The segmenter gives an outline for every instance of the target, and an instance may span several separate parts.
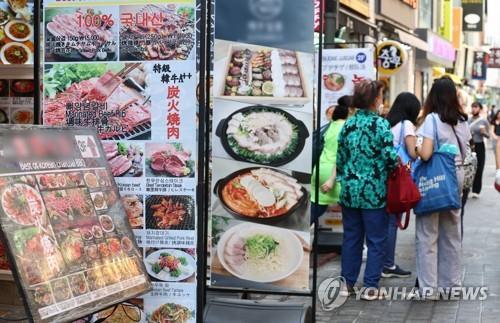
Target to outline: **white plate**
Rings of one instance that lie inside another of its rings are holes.
[[[5,64],[12,64],[6,59],[5,55],[5,51],[9,48],[13,46],[18,46],[22,47],[26,50],[28,54],[28,58],[26,62],[22,64],[33,64],[33,55],[30,49],[25,45],[21,43],[16,42],[12,42],[3,46],[0,52],[0,57],[1,61]],[[13,64],[16,65],[23,65],[21,64]]]
[[[148,274],[153,277],[162,281],[175,282],[184,280],[190,277],[194,274],[196,266],[196,262],[192,256],[180,250],[170,249],[163,249],[154,252],[146,257],[145,264]],[[172,255],[177,258],[184,257],[187,261],[187,265],[180,265],[181,273],[178,277],[173,277],[165,270],[160,271],[158,274],[154,273],[152,269],[152,264],[158,261],[161,253],[168,253]]]
[[[222,266],[235,277],[246,280],[262,283],[270,283],[284,279],[296,272],[302,263],[303,259],[303,247],[300,241],[294,233],[288,230],[259,224],[247,223],[241,223],[227,230],[222,236],[217,246],[217,255]],[[267,276],[258,278],[243,274],[236,271],[231,265],[226,262],[224,255],[224,250],[227,242],[234,233],[238,234],[243,238],[256,234],[267,234],[280,241],[280,247],[283,252],[288,252],[287,262],[283,264],[283,269],[274,273],[268,272]]]
[[[5,25],[4,30],[6,35],[11,39],[17,42],[23,42],[29,40],[33,34],[33,30],[32,26],[25,22],[20,20],[12,20]],[[29,33],[26,37],[22,38],[18,38],[13,36],[10,31],[10,27],[16,23],[20,23],[24,25],[29,29]]]

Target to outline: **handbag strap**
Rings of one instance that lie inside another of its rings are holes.
[[[480,116],[478,119],[472,122],[469,126],[471,128],[475,125],[482,120],[483,120]]]
[[[464,164],[466,156],[465,155],[461,144],[457,134],[454,126],[452,126],[452,129],[456,138],[459,149],[461,154],[462,160],[462,164]]]
[[[408,229],[407,228],[409,224],[410,218],[410,210],[407,210],[405,219],[404,224],[403,224],[401,220],[402,218],[402,214],[396,214],[396,223],[398,227],[402,230]]]

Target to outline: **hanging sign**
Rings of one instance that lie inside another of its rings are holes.
[[[119,196],[117,187],[106,159],[106,155],[95,132],[84,128],[71,129],[10,126],[1,126],[0,131],[0,220],[3,239],[6,243],[16,280],[21,287],[29,313],[36,322],[63,322],[84,316],[146,292],[151,286],[142,259],[142,254],[136,245]]]
[[[483,27],[484,21],[483,19],[484,15],[484,7],[483,0],[462,0],[463,16],[463,32],[479,32],[483,31]]]
[[[44,2],[44,24],[43,122],[50,125],[77,126],[96,128],[104,146],[105,154],[119,188],[128,220],[132,228],[153,287],[152,291],[130,302],[139,304],[134,313],[153,322],[170,321],[174,312],[185,322],[194,322],[196,318],[196,237],[197,213],[196,196],[197,174],[197,125],[196,94],[197,81],[196,58],[196,0],[162,0],[151,3],[139,0],[111,2],[101,0],[62,2],[52,0]],[[110,320],[120,320],[121,311],[116,311]],[[95,320],[105,317],[109,312],[95,314]]]
[[[500,68],[500,48],[491,48],[490,51],[489,59],[488,68]]]
[[[403,48],[401,44],[395,41],[385,41],[377,44],[377,64],[379,73],[388,76],[394,75],[403,67],[406,62],[407,57],[405,49]]]
[[[487,76],[488,60],[488,56],[486,52],[480,51],[475,51],[474,53],[473,60],[472,75],[472,79],[477,80],[486,80]]]

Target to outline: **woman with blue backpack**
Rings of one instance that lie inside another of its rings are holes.
[[[333,111],[331,117],[331,121],[320,129],[320,143],[315,143],[315,147],[317,156],[315,159],[319,158],[319,184],[318,201],[316,201],[316,168],[314,168],[311,180],[311,223],[324,214],[329,206],[335,204],[339,204],[340,184],[336,179],[336,165],[338,141],[339,134],[348,116],[352,100],[351,97],[346,95],[338,99],[338,104]]]
[[[397,96],[386,118],[389,122],[394,139],[393,143],[403,164],[412,163],[417,158],[416,149],[416,130],[415,126],[421,109],[421,104],[417,97],[413,94],[408,92],[403,92]],[[382,274],[382,278],[403,277],[409,277],[412,272],[401,269],[395,262],[395,252],[398,226],[397,223],[397,218],[402,216],[399,214],[391,214],[389,217],[386,252],[386,258]]]
[[[461,239],[460,200],[464,179],[463,163],[467,144],[471,138],[469,127],[467,123],[467,116],[462,110],[458,101],[456,88],[451,78],[443,77],[435,80],[424,106],[424,121],[417,134],[423,138],[422,145],[417,147],[417,154],[422,159],[415,163],[414,176],[420,191],[422,198],[414,209],[416,215],[416,251],[417,275],[420,291],[427,293],[423,297],[427,299],[439,299],[439,288],[461,287]]]

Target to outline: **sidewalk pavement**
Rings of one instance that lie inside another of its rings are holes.
[[[488,149],[487,160],[483,180],[483,189],[480,199],[468,199],[464,219],[463,262],[463,285],[468,287],[484,286],[488,287],[488,298],[483,301],[393,301],[385,300],[368,302],[356,299],[352,297],[341,307],[331,312],[323,312],[318,305],[317,322],[416,322],[437,322],[441,323],[452,322],[468,323],[479,322],[500,322],[500,194],[493,188],[493,181],[495,174],[495,170],[493,154]],[[403,268],[412,271],[412,277],[401,279],[382,279],[379,286],[394,286],[412,288],[415,283],[415,220],[412,215],[411,224],[407,230],[398,232],[396,256],[396,262]],[[320,267],[318,271],[318,282],[329,277],[336,277],[340,275],[340,256]],[[362,282],[364,270],[364,264],[358,281]]]

